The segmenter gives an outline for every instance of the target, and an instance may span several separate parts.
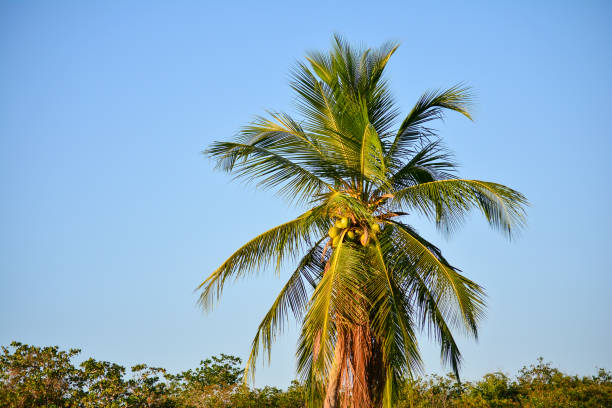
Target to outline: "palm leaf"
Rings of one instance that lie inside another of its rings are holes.
[[[288,319],[288,309],[292,311],[296,319],[300,319],[305,311],[308,301],[306,289],[304,285],[303,279],[311,280],[313,275],[321,277],[324,266],[324,260],[322,254],[321,239],[310,249],[302,259],[293,273],[279,294],[259,326],[255,337],[253,341],[251,351],[246,366],[244,376],[244,382],[248,382],[249,374],[254,381],[256,362],[260,347],[267,352],[267,358],[270,359],[271,348],[277,334],[282,331],[284,322]]]
[[[248,273],[258,270],[274,261],[278,270],[287,256],[292,256],[300,251],[301,247],[309,241],[313,234],[321,236],[329,225],[329,221],[321,217],[325,212],[324,207],[316,207],[293,220],[271,229],[255,237],[240,248],[233,254],[203,282],[198,286],[197,290],[201,290],[200,302],[204,308],[209,308],[215,300],[219,298],[226,282],[230,278],[237,279],[244,276]]]
[[[426,328],[428,333],[438,341],[441,347],[441,359],[443,363],[450,365],[458,380],[460,378],[461,354],[453,336],[449,325],[446,321],[447,317],[456,323],[456,312],[446,299],[438,293],[433,292],[437,289],[426,282],[423,277],[432,275],[431,271],[418,272],[422,265],[413,260],[418,258],[409,256],[401,244],[393,244],[385,255],[389,263],[389,268],[398,281],[398,285],[403,289],[409,304],[414,305],[413,314],[420,318],[420,329]],[[444,264],[449,264],[442,256],[439,250],[429,243],[421,239],[434,255],[441,259]],[[417,234],[412,230],[406,226],[413,234]]]
[[[389,181],[394,190],[405,188],[416,184],[420,184],[437,180],[443,178],[449,178],[454,172],[457,166],[451,154],[445,151],[438,140],[432,142],[428,142],[415,149],[411,159],[392,176]]]
[[[361,143],[360,164],[361,185],[360,188],[362,191],[367,192],[368,188],[366,181],[372,181],[379,185],[386,182],[385,172],[386,173],[382,148],[380,139],[372,124],[367,124],[364,129]]]
[[[402,189],[394,193],[394,202],[404,208],[415,209],[436,222],[438,226],[450,231],[463,219],[467,211],[474,207],[480,209],[491,226],[507,233],[509,237],[524,225],[525,219],[524,205],[528,204],[526,198],[517,191],[500,184],[478,180],[458,179],[445,179],[419,184]]]
[[[471,119],[468,109],[472,98],[469,89],[460,85],[457,85],[445,90],[438,90],[424,93],[401,124],[394,140],[388,149],[387,156],[389,161],[396,161],[401,160],[401,156],[408,152],[413,143],[433,134],[432,130],[423,126],[426,123],[432,120],[442,118],[445,109],[458,112]]]
[[[368,285],[372,298],[372,329],[376,336],[382,340],[383,359],[387,368],[386,372],[385,387],[383,406],[391,407],[398,391],[397,387],[401,380],[407,376],[423,369],[412,319],[412,309],[408,302],[408,298],[396,280],[396,277],[387,266],[387,254],[395,244],[389,239],[389,234],[386,230],[375,242],[372,252],[373,266],[376,272],[374,277]]]
[[[458,270],[449,264],[437,248],[418,235],[414,230],[403,224],[393,221],[388,221],[395,234],[395,245],[401,250],[400,257],[409,257],[409,261],[414,265],[413,272],[419,274],[419,278],[426,284],[435,299],[445,318],[450,320],[456,327],[463,328],[476,337],[478,322],[483,315],[484,305],[484,291],[480,286],[460,274]]]
[[[363,259],[360,252],[350,244],[342,242],[334,249],[329,261],[329,266],[323,275],[310,299],[298,343],[298,371],[304,381],[313,385],[313,390],[320,389],[325,382],[333,362],[337,330],[337,324],[349,324],[363,317],[363,310],[359,306],[363,306],[367,300],[363,293],[355,289],[363,286],[364,280]]]
[[[311,196],[334,190],[334,188],[312,172],[306,168],[289,159],[267,149],[256,146],[231,142],[215,142],[206,153],[213,158],[217,158],[219,167],[234,174],[236,178],[245,178],[249,180],[259,180],[258,187],[266,188],[281,187],[279,193],[292,200],[296,199],[304,201],[308,201]]]

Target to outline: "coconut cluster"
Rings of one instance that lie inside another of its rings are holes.
[[[329,230],[328,234],[332,240],[332,247],[336,247],[344,237],[344,242],[348,242],[361,243],[362,246],[366,247],[372,243],[376,236],[381,230],[379,223],[373,223],[369,225],[365,225],[353,224],[350,218],[341,216]]]

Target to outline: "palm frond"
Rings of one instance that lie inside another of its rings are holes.
[[[371,323],[373,332],[381,341],[384,362],[387,368],[384,405],[390,407],[397,392],[397,387],[402,379],[422,370],[422,364],[412,318],[413,311],[411,306],[408,302],[409,298],[397,281],[393,271],[388,268],[387,262],[388,258],[387,254],[395,244],[390,238],[390,231],[385,230],[379,239],[375,239],[371,257],[373,261],[374,275],[369,284],[368,289],[372,299],[372,316]]]
[[[431,130],[423,125],[429,121],[442,118],[445,109],[457,112],[471,119],[469,112],[469,107],[472,98],[469,88],[457,85],[447,89],[432,91],[424,93],[401,124],[394,140],[387,151],[387,155],[388,161],[399,162],[405,154],[409,153],[411,145],[423,138],[427,138],[435,133]]]
[[[394,190],[405,188],[416,184],[420,184],[437,180],[449,178],[453,175],[457,166],[451,154],[445,150],[440,141],[428,142],[415,148],[411,158],[406,164],[394,173],[389,180],[390,184]]]
[[[462,361],[462,357],[459,348],[455,341],[450,328],[446,321],[443,313],[438,304],[438,300],[430,290],[419,274],[411,274],[408,284],[413,293],[409,293],[408,297],[413,299],[418,308],[416,315],[421,317],[421,327],[426,326],[430,335],[433,335],[440,345],[442,362],[449,365],[458,380],[460,379],[460,369]]]
[[[369,79],[367,88],[367,92],[364,92],[366,101],[369,121],[374,127],[381,138],[385,138],[391,134],[388,133],[394,124],[396,119],[399,115],[399,111],[395,106],[394,98],[392,96],[387,83],[383,77],[384,70],[389,60],[398,48],[399,44],[390,42],[383,45],[369,54]]]
[[[241,247],[233,254],[203,282],[198,286],[197,290],[201,290],[200,303],[207,310],[221,294],[227,280],[231,278],[237,279],[249,273],[269,265],[274,261],[277,271],[287,256],[292,257],[299,252],[303,245],[307,244],[314,235],[323,236],[329,225],[329,220],[324,215],[325,209],[319,206],[286,223],[282,224],[263,233],[254,238]]]
[[[446,321],[450,321],[455,327],[463,329],[477,338],[477,326],[484,313],[484,290],[478,285],[459,273],[457,269],[450,265],[442,255],[439,249],[424,239],[408,226],[395,221],[389,221],[389,226],[393,230],[395,237],[395,247],[399,250],[393,262],[411,266],[409,272],[418,274],[423,283],[427,285]]]
[[[346,172],[344,167],[337,164],[340,157],[324,143],[322,143],[318,135],[309,133],[298,123],[288,115],[281,113],[269,113],[271,119],[260,117],[256,118],[250,125],[242,129],[239,140],[241,143],[264,148],[285,158],[309,171],[330,185],[345,185],[344,179],[353,175]]]
[[[371,124],[365,126],[361,142],[360,165],[360,170],[361,180],[360,189],[366,193],[368,190],[367,181],[373,181],[377,185],[386,183],[386,171],[384,163],[384,158],[382,148],[381,141],[375,129]]]
[[[314,389],[320,389],[325,382],[332,365],[338,324],[349,324],[363,317],[363,305],[368,304],[363,292],[357,290],[365,281],[362,268],[363,260],[361,252],[341,239],[330,258],[328,267],[323,275],[310,299],[298,342],[298,371],[304,381],[313,384]]]
[[[355,171],[354,163],[358,163],[363,149],[363,135],[376,133],[380,143],[380,135],[386,136],[397,114],[392,98],[382,77],[382,74],[387,62],[398,46],[390,43],[377,50],[357,50],[352,48],[336,35],[333,50],[327,55],[319,53],[311,53],[307,59],[311,65],[297,64],[292,74],[292,87],[298,94],[298,107],[305,117],[308,131],[315,134],[327,151],[343,159],[344,164],[349,171]],[[382,157],[382,147],[380,145],[379,162],[384,164]],[[365,150],[371,150],[369,144]]]
[[[299,110],[305,115],[304,129],[316,138],[326,155],[336,159],[336,164],[343,167],[345,172],[352,173],[357,173],[360,147],[359,139],[356,135],[354,129],[356,121],[351,119],[357,115],[358,123],[362,122],[362,107],[356,108],[353,104],[349,103],[343,98],[338,98],[334,93],[334,89],[324,82],[318,80],[308,67],[300,63],[295,69],[293,75],[292,86],[298,93],[299,97],[297,101]]]
[[[270,359],[271,347],[278,333],[283,331],[283,325],[288,317],[288,310],[291,310],[296,319],[301,319],[308,303],[307,291],[304,284],[304,279],[311,281],[313,276],[319,277],[323,274],[324,260],[322,253],[322,238],[309,250],[299,263],[297,267],[283,288],[260,324],[252,344],[251,352],[247,361],[244,376],[244,383],[248,381],[249,377],[254,380],[256,362],[260,347],[267,352],[267,358]]]
[[[418,318],[421,330],[426,329],[428,334],[434,338],[440,345],[442,362],[449,365],[458,379],[460,378],[461,354],[455,341],[450,327],[446,320],[451,319],[455,325],[462,319],[457,319],[457,312],[453,310],[454,302],[449,302],[448,299],[436,292],[436,287],[425,281],[424,277],[433,275],[431,271],[422,271],[423,266],[418,263],[418,258],[406,252],[401,242],[397,245],[393,239],[394,243],[385,254],[390,270],[405,294],[407,302],[413,307],[412,314]],[[405,226],[410,232],[420,239],[429,250],[447,266],[448,263],[441,254],[439,249],[424,240],[410,227]]]
[[[359,198],[355,192],[351,195],[346,193],[337,192],[333,193],[330,193],[320,196],[319,202],[322,202],[330,215],[341,216],[342,213],[348,213],[353,215],[356,219],[356,220],[370,224],[374,222],[374,218],[369,208]]]
[[[271,188],[280,186],[278,193],[292,200],[308,201],[311,196],[334,190],[334,188],[312,172],[306,168],[277,153],[261,147],[233,142],[215,142],[206,152],[209,156],[218,160],[218,166],[227,172],[232,172],[236,178],[245,178],[250,181],[259,180],[257,185],[263,188]]]
[[[524,226],[525,220],[525,213],[524,206],[529,203],[522,194],[515,190],[500,184],[478,180],[460,179],[447,179],[445,180],[437,180],[408,187],[395,192],[393,201],[399,206],[416,210],[435,221],[437,225],[449,232],[462,221],[468,211],[475,207],[481,210],[491,226],[504,232],[510,237]]]

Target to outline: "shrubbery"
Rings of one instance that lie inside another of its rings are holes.
[[[515,380],[500,372],[486,374],[480,381],[457,384],[452,374],[445,377],[431,376],[426,379],[420,379],[405,385],[398,408],[453,407],[498,407],[553,408],[558,407],[569,408],[612,407],[612,376],[610,372],[602,369],[594,376],[587,377],[569,376],[552,367],[550,363],[546,363],[540,358],[536,364],[521,369]]]
[[[298,408],[303,406],[302,386],[295,382],[286,390],[270,387],[255,389],[242,386],[242,366],[239,358],[223,354],[200,362],[199,367],[174,375],[161,368],[149,367],[143,364],[132,367],[128,376],[125,368],[113,363],[89,359],[76,366],[71,362],[81,350],[73,349],[64,352],[57,347],[41,348],[14,342],[8,347],[2,347],[0,358],[0,406],[13,408],[30,407],[89,407],[210,408]],[[442,377],[434,375],[407,383],[402,389],[397,408],[457,407],[612,407],[612,373],[601,368],[596,375],[588,377],[568,376],[541,359],[536,364],[522,369],[514,379],[502,373],[486,374],[480,381],[457,383],[452,375]]]

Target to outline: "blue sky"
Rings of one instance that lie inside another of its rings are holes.
[[[609,163],[612,80],[612,9],[608,2],[380,2],[188,2],[27,2],[3,2],[0,6],[0,176],[0,345],[16,340],[32,344],[82,348],[84,355],[128,365],[143,362],[177,371],[195,366],[200,359],[223,352],[246,357],[255,329],[284,281],[268,272],[230,287],[213,313],[205,314],[197,307],[195,287],[235,249],[251,237],[298,213],[271,193],[231,181],[199,153],[214,140],[230,139],[241,126],[267,109],[294,112],[288,80],[289,68],[309,50],[327,50],[335,31],[357,44],[376,46],[390,39],[401,43],[386,72],[399,106],[406,113],[423,91],[464,82],[472,86],[477,96],[473,122],[452,115],[436,126],[462,165],[462,176],[504,183],[524,193],[531,202],[527,229],[512,243],[490,229],[477,213],[448,240],[422,219],[411,220],[417,229],[440,246],[451,261],[488,290],[488,311],[478,342],[462,339],[465,378],[474,378],[496,369],[512,373],[541,356],[570,373],[592,374],[597,366],[612,369],[612,295],[611,229]],[[286,386],[294,376],[295,325],[290,325],[274,350],[272,365],[260,367],[256,383]],[[427,373],[442,373],[437,347],[424,336],[421,341]]]

